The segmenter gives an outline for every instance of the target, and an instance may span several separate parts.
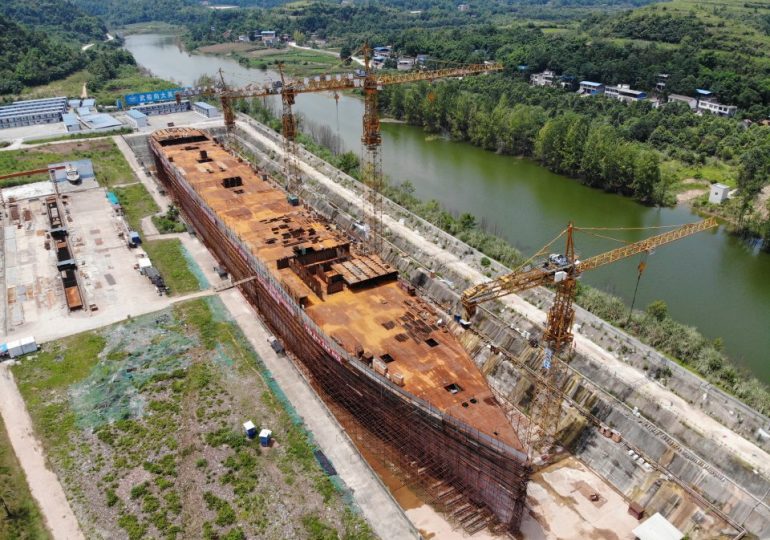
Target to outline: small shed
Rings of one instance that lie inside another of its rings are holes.
[[[12,358],[14,358],[37,351],[38,347],[34,338],[32,337],[26,337],[12,342],[8,342],[5,346],[7,350],[7,354]]]
[[[138,264],[139,270],[142,275],[146,275],[146,269],[148,268],[152,268],[152,263],[150,259],[146,257],[143,257],[138,259]]]
[[[79,120],[77,115],[72,113],[65,113],[62,115],[62,119],[65,125],[67,132],[71,132],[80,131],[81,128]]]
[[[659,513],[656,513],[638,526],[632,531],[636,539],[641,540],[681,540],[685,535],[679,530],[663,516]]]
[[[20,341],[22,348],[23,354],[33,353],[37,351],[38,347],[34,338],[30,336],[22,339]]]
[[[716,183],[711,186],[709,194],[709,203],[714,204],[720,204],[727,200],[728,198],[730,187],[720,183]]]
[[[271,430],[266,429],[262,429],[259,434],[260,445],[263,447],[268,447],[270,445],[272,434]]]
[[[244,431],[248,439],[254,439],[257,433],[257,429],[254,423],[249,420],[243,424]]]
[[[6,343],[8,354],[11,358],[15,358],[24,354],[22,345],[20,340],[15,341]]]
[[[203,102],[195,102],[193,105],[193,110],[198,113],[208,118],[219,117],[220,113],[216,106]]]
[[[126,113],[130,124],[131,123],[135,128],[140,128],[147,127],[148,123],[148,119],[147,115],[136,109],[131,109]]]

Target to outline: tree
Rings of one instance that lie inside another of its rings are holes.
[[[348,151],[343,153],[338,156],[336,165],[339,169],[348,174],[359,168],[360,163],[357,155],[353,151]]]
[[[475,228],[476,224],[476,217],[469,213],[462,213],[459,219],[459,226],[461,230],[466,231]]]
[[[351,59],[352,53],[351,47],[346,44],[341,47],[339,55],[340,59],[348,63],[349,63]]]
[[[635,197],[645,202],[659,202],[654,200],[657,185],[660,181],[660,168],[659,164],[660,160],[657,153],[653,151],[644,149],[640,149],[636,154],[634,164],[633,181],[631,185]]]
[[[668,317],[668,308],[666,303],[662,300],[656,300],[649,304],[646,309],[646,313],[651,317],[659,322],[661,322]]]

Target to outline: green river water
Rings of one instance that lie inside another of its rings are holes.
[[[468,145],[425,134],[422,129],[401,124],[383,123],[383,169],[393,182],[411,181],[422,198],[435,198],[451,212],[471,212],[490,230],[502,236],[527,255],[533,253],[563,230],[571,219],[577,226],[636,228],[682,224],[699,219],[687,207],[649,208],[623,197],[588,188],[574,180],[552,173],[531,160],[499,155]],[[758,252],[752,245],[730,236],[722,229],[702,233],[661,248],[651,255],[639,288],[637,308],[659,299],[665,300],[673,317],[696,327],[710,338],[722,337],[729,356],[768,383],[770,378],[770,255]],[[140,64],[157,75],[189,86],[201,74],[214,74],[221,66],[232,85],[275,78],[276,73],[246,69],[230,59],[188,54],[179,47],[172,36],[144,35],[127,36],[126,45]],[[363,103],[354,97],[342,96],[337,107],[331,95],[299,95],[295,109],[308,122],[329,125],[341,138],[345,148],[359,152]],[[584,274],[584,282],[619,296],[629,303],[635,287],[637,257]],[[579,255],[588,256],[619,246],[615,242],[582,234],[575,237]],[[637,240],[657,232],[628,230],[606,233],[623,240]]]

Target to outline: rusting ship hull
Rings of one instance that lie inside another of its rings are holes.
[[[293,251],[314,261],[299,269],[297,261],[278,260],[275,266],[260,256],[253,243],[234,232],[232,224],[210,205],[212,190],[196,182],[194,169],[181,163],[180,146],[204,157],[207,164],[212,159],[232,175],[236,165],[225,162],[225,155],[234,160],[222,147],[187,130],[163,130],[162,135],[155,135],[149,140],[159,176],[200,237],[236,280],[255,277],[238,286],[297,360],[302,362],[322,397],[336,410],[341,410],[388,449],[388,457],[394,459],[417,480],[425,480],[425,488],[433,488],[439,505],[446,501],[446,508],[459,521],[469,513],[463,510],[466,506],[487,511],[487,515],[510,532],[518,531],[523,511],[530,468],[524,450],[512,443],[508,426],[487,434],[410,391],[401,379],[384,374],[370,354],[358,345],[351,347],[341,334],[331,336],[311,317],[319,307],[289,288],[289,283],[276,271],[276,267],[289,267],[315,289],[320,288],[307,271],[324,258],[321,249],[307,254],[303,248]],[[458,410],[464,412],[471,407],[485,407],[501,413],[491,394],[475,392],[470,400],[473,405],[464,400]],[[222,184],[237,184],[236,189],[253,184],[243,178],[250,173],[255,182],[268,182],[244,164],[238,177],[228,176]],[[317,291],[319,298],[327,298],[338,290],[338,281],[327,277],[327,282],[319,281],[326,289]],[[378,279],[353,292],[360,295],[369,294],[379,281],[388,281],[388,273],[378,268]],[[278,188],[260,184],[261,196],[253,200],[268,205],[267,200]],[[326,265],[330,274],[334,265],[345,273],[339,261]],[[351,265],[352,255],[344,263],[353,272],[359,271]],[[354,280],[348,275],[346,285],[354,290]],[[467,378],[458,385],[473,386]],[[447,503],[462,500],[464,504],[452,506]],[[447,342],[451,337],[441,334],[442,341]]]

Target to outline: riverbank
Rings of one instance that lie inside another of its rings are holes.
[[[658,208],[640,205],[631,199],[594,189],[561,175],[554,174],[532,160],[493,153],[471,145],[427,134],[420,128],[403,124],[381,123],[383,169],[396,185],[410,180],[419,199],[426,201],[436,199],[442,208],[455,217],[468,211],[486,228],[526,255],[535,253],[572,221],[578,226],[622,229],[605,234],[624,242],[638,241],[645,235],[639,228],[675,226],[699,219],[685,206]],[[725,352],[762,380],[770,380],[770,365],[763,361],[770,346],[770,311],[766,309],[770,302],[770,256],[757,253],[750,245],[722,229],[681,240],[674,249],[659,249],[651,258],[639,288],[636,304],[643,307],[660,298],[666,302],[672,317],[698,329],[710,339],[723,336]],[[189,85],[203,73],[214,73],[221,67],[229,84],[242,85],[243,81],[264,82],[278,78],[276,72],[246,69],[230,58],[188,54],[178,48],[175,37],[140,35],[128,37],[126,44],[139,64]],[[341,140],[341,151],[359,154],[363,105],[359,98],[342,93],[337,103],[331,94],[309,94],[298,97],[294,110],[304,123],[327,128]],[[586,274],[582,282],[621,297],[627,306],[631,303],[636,283],[638,260],[626,260]],[[581,233],[575,240],[579,253],[586,256],[611,249],[618,243]],[[280,99],[268,98],[267,107],[280,112]],[[477,79],[491,79],[487,76],[463,81],[463,88]],[[446,84],[432,85],[437,92]]]
[[[708,339],[696,329],[680,322],[669,315],[666,303],[656,300],[643,311],[636,310],[631,314],[620,298],[581,284],[578,304],[613,325],[661,351],[682,366],[692,371],[716,386],[741,399],[757,410],[765,414],[770,413],[770,388],[733,361],[723,352],[723,338]],[[426,201],[416,196],[414,186],[407,182],[397,185],[389,184],[383,193],[391,200],[507,267],[517,267],[524,259],[523,255],[503,238],[489,232],[478,217],[466,212],[455,216],[434,199]],[[306,136],[310,143],[303,146],[317,155],[321,151],[322,159],[333,162],[336,157],[322,146],[322,141]],[[272,129],[279,129],[278,119],[270,118],[270,112],[256,103],[249,112],[258,120],[272,120]],[[481,266],[486,269],[486,277],[493,277],[490,259],[481,258]],[[665,373],[657,377],[666,377]]]

